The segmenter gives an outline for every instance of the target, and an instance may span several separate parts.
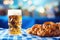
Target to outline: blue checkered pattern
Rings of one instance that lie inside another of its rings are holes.
[[[60,40],[60,37],[39,37],[34,35],[28,34],[27,34],[25,29],[22,29],[22,34],[21,35],[13,36],[8,34],[8,29],[2,29],[4,30],[0,30],[0,40]]]

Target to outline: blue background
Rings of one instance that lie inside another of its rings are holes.
[[[47,21],[60,22],[60,17],[50,18],[50,19],[46,17],[42,17],[44,18],[40,17],[36,19],[35,20],[36,16],[35,14],[35,17],[26,16],[22,16],[22,28],[26,29],[33,26],[35,24],[42,24]],[[8,28],[8,16],[7,15],[5,16],[0,16],[0,27],[3,28]],[[24,5],[22,6],[25,7],[26,7],[26,4],[28,7],[27,2],[24,2],[21,0],[14,0],[14,4],[13,5],[16,9],[18,6],[18,2],[23,2]],[[42,3],[39,5],[35,5],[34,2],[34,0],[32,1],[34,3],[32,5],[37,6],[41,6],[42,4],[42,6],[50,2],[52,2],[52,0],[44,0],[45,1],[42,0]],[[4,6],[3,1],[4,0],[0,0],[0,6]],[[8,7],[7,4],[6,7]],[[37,12],[34,13],[37,14]],[[56,0],[53,0],[54,1]]]

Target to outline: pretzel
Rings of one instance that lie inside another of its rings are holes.
[[[29,34],[37,35],[38,36],[43,36],[41,37],[45,36],[49,36],[47,37],[54,36],[60,36],[60,23],[57,24],[53,22],[46,22],[43,24],[37,24],[33,25],[31,29],[28,30],[29,32]],[[29,31],[29,30],[30,30],[31,31]]]

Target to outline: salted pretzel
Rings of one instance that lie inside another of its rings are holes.
[[[46,22],[43,24],[36,24],[32,26],[33,27],[26,31],[30,31],[27,33],[39,36],[49,36],[47,37],[54,36],[60,36],[60,23],[57,24],[53,22]]]

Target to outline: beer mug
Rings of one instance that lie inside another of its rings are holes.
[[[9,30],[9,34],[13,35],[17,35],[21,34],[21,30],[22,22],[22,14],[21,10],[8,10],[8,22]]]

